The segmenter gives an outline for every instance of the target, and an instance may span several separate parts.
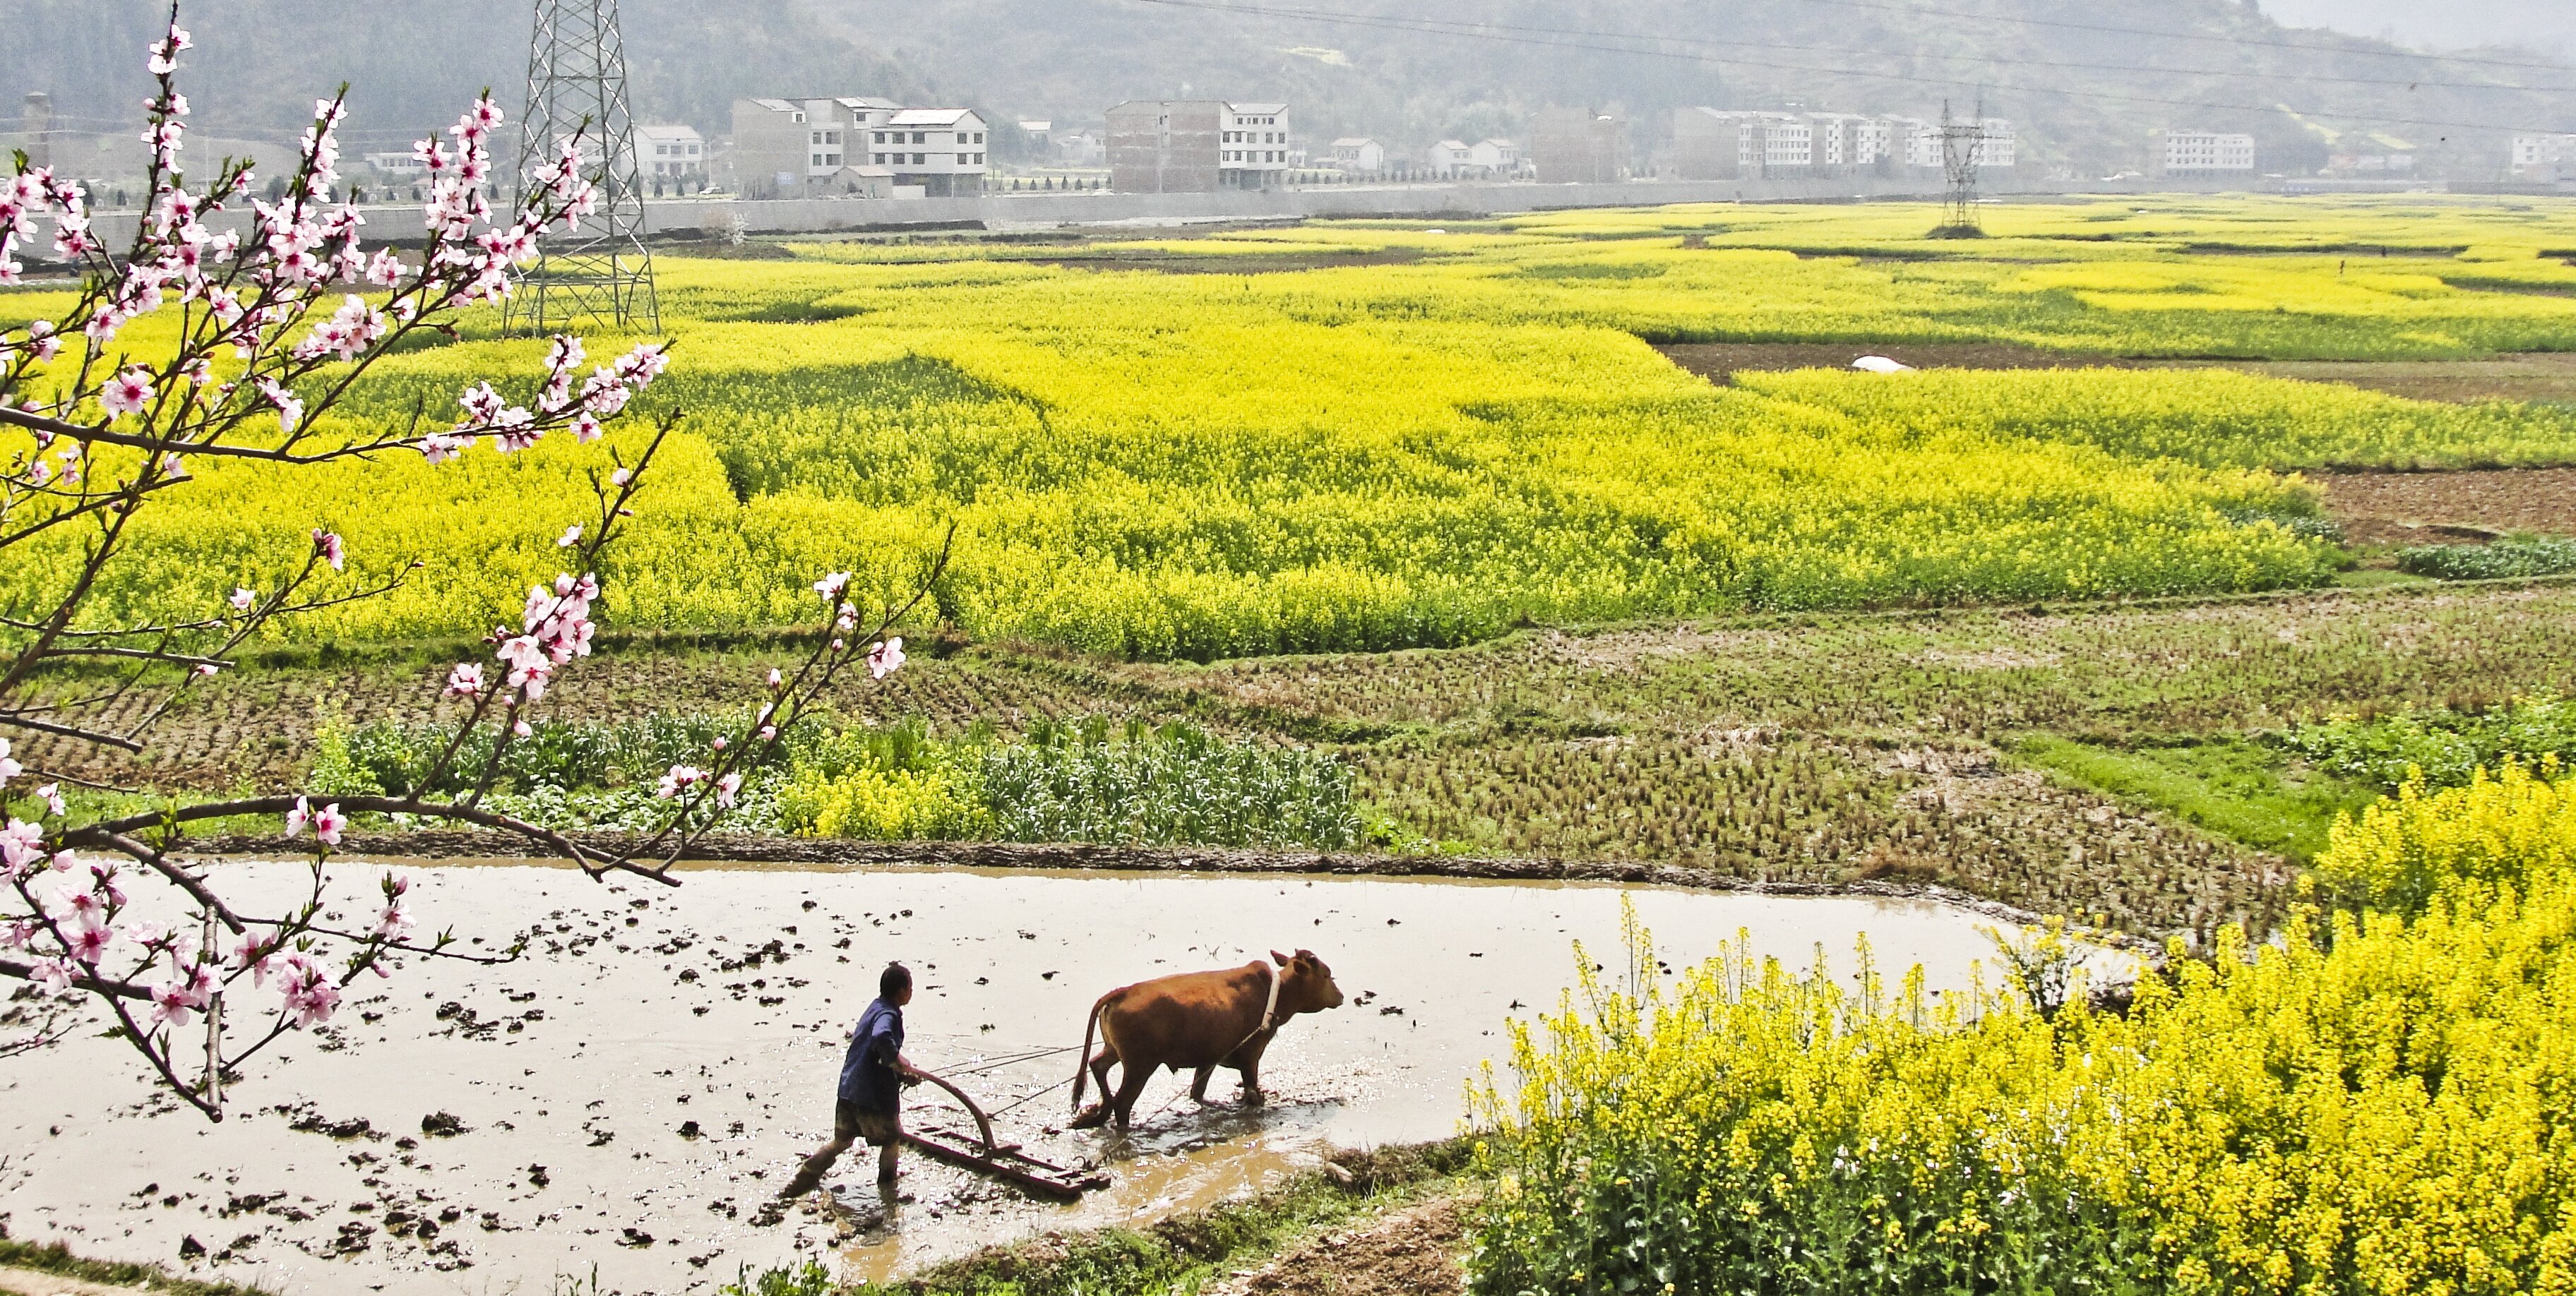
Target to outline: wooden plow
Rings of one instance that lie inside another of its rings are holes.
[[[902,1142],[935,1159],[1010,1182],[1035,1195],[1066,1203],[1078,1200],[1083,1193],[1109,1186],[1110,1176],[1100,1169],[1065,1167],[1027,1155],[1019,1144],[997,1142],[989,1118],[967,1094],[944,1078],[921,1071],[921,1077],[952,1095],[972,1118],[976,1127],[972,1132],[936,1126],[903,1129]]]

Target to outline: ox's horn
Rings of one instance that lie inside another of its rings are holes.
[[[1290,956],[1282,954],[1275,949],[1270,952],[1270,957],[1275,963],[1284,968],[1290,964],[1292,960]]]

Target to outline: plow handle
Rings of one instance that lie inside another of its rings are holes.
[[[914,1073],[922,1079],[937,1086],[955,1098],[976,1121],[984,1146],[983,1155],[989,1158],[994,1155],[997,1145],[987,1116],[965,1092],[947,1080],[934,1074],[916,1068]]]

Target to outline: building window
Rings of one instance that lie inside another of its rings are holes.
[[[926,165],[926,155],[921,153],[915,153],[911,155],[913,166]]]
[[[917,131],[912,133],[912,137],[911,142],[915,144],[922,144],[927,143],[927,132],[923,131]]]

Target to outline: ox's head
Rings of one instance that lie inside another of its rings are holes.
[[[1339,1007],[1344,1003],[1344,995],[1335,982],[1331,970],[1309,950],[1299,949],[1292,955],[1271,951],[1271,958],[1280,970],[1280,1001],[1281,1017]]]

